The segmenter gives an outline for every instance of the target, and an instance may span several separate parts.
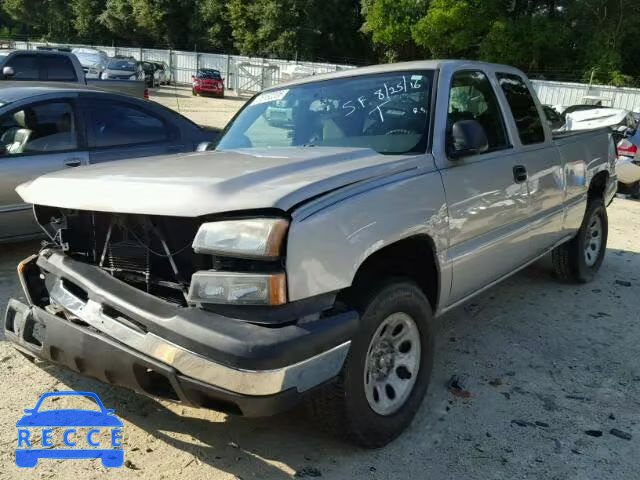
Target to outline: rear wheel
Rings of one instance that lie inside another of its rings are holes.
[[[588,204],[582,224],[576,236],[570,241],[556,248],[552,253],[552,259],[556,275],[561,279],[585,283],[592,280],[602,264],[605,255],[608,236],[608,219],[606,209],[602,199],[591,199]]]
[[[350,351],[340,375],[335,382],[325,387],[310,403],[312,413],[322,424],[333,432],[360,446],[371,448],[381,447],[393,440],[408,427],[419,407],[428,387],[433,361],[432,314],[430,304],[420,289],[413,282],[400,280],[373,289],[356,299],[355,304],[361,315],[359,331],[352,340]]]

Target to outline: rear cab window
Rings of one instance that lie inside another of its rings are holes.
[[[521,143],[524,145],[536,144],[545,142],[545,133],[541,118],[531,93],[525,82],[518,74],[497,73],[496,75],[500,85],[505,95],[515,121]]]
[[[67,56],[44,56],[40,59],[44,70],[45,79],[51,81],[76,82],[78,79],[72,62]]]

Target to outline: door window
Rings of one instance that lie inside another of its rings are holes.
[[[162,119],[140,109],[130,105],[114,103],[100,103],[92,106],[90,113],[89,140],[89,148],[95,148],[112,147],[168,141],[171,137],[169,129]]]
[[[52,102],[25,107],[0,117],[0,155],[7,156],[67,151],[76,149],[78,145],[75,117],[71,104],[66,102]]]
[[[37,57],[34,55],[24,55],[20,54],[9,59],[5,66],[9,66],[12,67],[15,73],[11,78],[11,80],[40,80],[39,75],[39,65]]]
[[[454,123],[464,120],[476,120],[484,129],[488,140],[489,150],[499,150],[509,146],[506,134],[503,117],[494,91],[486,75],[479,71],[462,71],[454,74],[452,81],[450,92],[447,123],[448,131],[450,131]]]
[[[45,56],[41,58],[47,80],[54,81],[63,81],[74,82],[78,80],[72,63],[70,59],[63,56]]]
[[[497,77],[511,109],[518,131],[520,139],[523,145],[541,143],[545,141],[545,134],[540,115],[537,109],[532,95],[522,78],[519,75],[499,73]]]

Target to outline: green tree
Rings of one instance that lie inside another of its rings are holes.
[[[106,30],[102,24],[98,21],[98,17],[105,8],[105,0],[71,0],[70,5],[72,16],[72,24],[78,39],[86,39],[92,43],[97,43],[106,39]]]
[[[63,0],[3,0],[2,7],[5,12],[16,22],[24,25],[26,33],[39,37],[46,40],[52,40],[64,42],[70,41],[75,35],[71,21],[72,15],[70,7],[67,1]]]
[[[419,49],[414,41],[413,32],[416,25],[427,13],[428,0],[362,0],[362,13],[364,20],[362,31],[370,35],[373,42],[382,52],[386,60],[393,61],[417,58],[424,49]]]

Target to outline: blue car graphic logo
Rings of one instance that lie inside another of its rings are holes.
[[[121,429],[124,425],[114,414],[114,410],[105,409],[97,394],[89,392],[59,391],[42,394],[34,409],[25,409],[25,415],[17,422],[18,432],[18,447],[15,452],[15,461],[17,466],[23,468],[34,468],[40,458],[57,459],[86,459],[99,458],[105,468],[114,468],[121,467],[124,462],[124,453],[121,447]],[[101,411],[77,409],[65,409],[38,411],[46,398],[55,396],[74,396],[89,397],[95,401]],[[110,449],[92,448],[88,449],[74,448],[80,438],[77,431],[74,427],[78,428],[87,427],[93,427],[86,433],[86,441],[89,446],[99,447],[100,443],[95,439],[101,428],[110,430]],[[63,427],[62,439],[65,446],[71,448],[20,448],[36,446],[30,439],[31,433],[29,429],[41,428],[42,438],[42,447],[53,447],[52,438],[52,427]]]

